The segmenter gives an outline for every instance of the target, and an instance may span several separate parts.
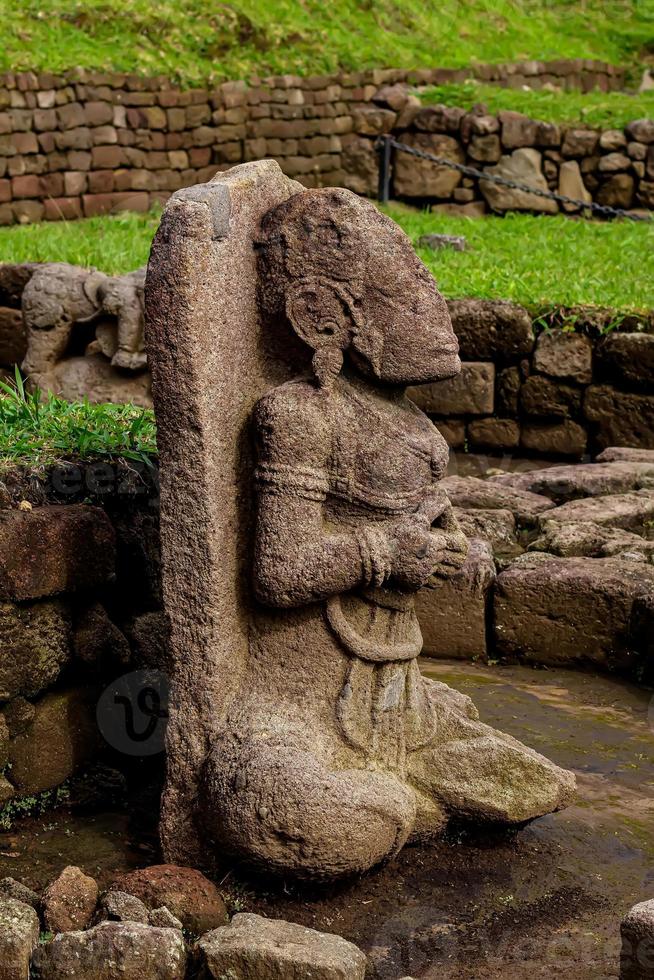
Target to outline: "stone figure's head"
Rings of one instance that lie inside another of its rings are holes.
[[[297,335],[314,351],[313,368],[320,385],[328,386],[339,372],[345,357],[359,373],[382,383],[404,385],[438,380],[454,376],[460,369],[457,344],[447,307],[430,273],[416,255],[407,237],[393,221],[380,213],[373,204],[344,189],[326,188],[296,194],[264,216],[259,251],[262,303],[268,315],[286,317]]]

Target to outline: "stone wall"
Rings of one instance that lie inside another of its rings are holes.
[[[31,472],[0,471],[0,821],[17,799],[29,798],[36,806],[41,798],[77,774],[102,763],[115,792],[127,758],[120,740],[126,721],[124,706],[109,700],[101,722],[96,712],[99,699],[112,680],[136,669],[165,669],[165,649],[158,576],[158,516],[156,495],[149,472],[120,468],[101,461],[84,467],[69,466]],[[92,774],[82,791],[84,795],[95,782]]]
[[[376,169],[371,137],[403,121],[397,109],[406,103],[406,93],[391,87],[417,87],[474,77],[508,86],[555,84],[571,88],[612,90],[623,87],[623,70],[593,60],[534,62],[456,70],[442,69],[411,71],[390,69],[307,78],[288,76],[225,83],[212,89],[179,90],[168,79],[77,71],[61,77],[48,74],[7,74],[0,77],[0,225],[86,217],[125,209],[144,211],[179,188],[206,180],[218,170],[246,160],[269,157],[278,159],[285,172],[309,186],[340,185],[369,191],[374,186]]]

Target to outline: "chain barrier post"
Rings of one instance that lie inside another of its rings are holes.
[[[388,135],[384,135],[379,137],[377,144],[379,159],[378,190],[378,201],[383,204],[388,204],[390,192],[391,162],[391,154],[393,142],[392,137]]]

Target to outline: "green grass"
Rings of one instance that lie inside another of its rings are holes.
[[[152,74],[162,72],[193,83],[211,78],[241,78],[254,73],[317,73],[385,66],[406,67],[464,66],[474,61],[494,63],[527,58],[548,59],[579,57],[599,58],[617,64],[635,64],[643,50],[654,47],[654,8],[650,0],[395,0],[236,0],[224,4],[207,0],[127,0],[0,0],[0,70],[32,69],[56,72],[76,66]]]
[[[654,283],[648,258],[654,251],[654,222],[624,222],[605,223],[552,216],[541,217],[515,214],[474,220],[423,212],[400,205],[390,205],[388,211],[416,243],[419,236],[429,232],[466,235],[471,250],[466,252],[419,250],[447,297],[508,298],[537,310],[554,305],[590,305],[612,307],[624,311],[648,310],[654,308]],[[0,262],[59,261],[95,266],[109,273],[125,273],[147,262],[150,243],[160,218],[157,212],[146,215],[128,214],[69,222],[0,228]]]
[[[504,298],[523,304],[535,312],[549,307],[585,305],[611,307],[621,311],[645,311],[654,308],[654,282],[648,257],[654,252],[654,222],[622,222],[604,223],[569,219],[563,216],[537,216],[512,214],[475,219],[443,216],[392,205],[386,210],[400,224],[415,243],[420,235],[434,232],[466,236],[469,252],[418,250],[418,254],[428,266],[446,297]]]
[[[40,401],[38,393],[27,394],[17,370],[15,381],[11,383],[0,382],[0,467],[23,464],[33,466],[47,465],[65,459],[89,460],[97,457],[147,462],[156,451],[156,431],[153,411],[129,405],[92,405],[87,402],[71,403],[51,395],[44,401]]]
[[[589,93],[574,91],[557,92],[548,90],[504,89],[470,80],[464,83],[432,87],[421,92],[421,99],[428,104],[442,104],[470,109],[477,103],[484,103],[492,114],[505,110],[519,111],[532,118],[554,123],[581,123],[592,127],[622,129],[631,121],[641,118],[654,118],[654,91],[638,94],[629,94],[621,92],[603,93],[596,91]]]

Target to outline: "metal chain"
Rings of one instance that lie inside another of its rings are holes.
[[[524,191],[536,196],[596,212],[605,216],[621,217],[636,221],[652,221],[651,217],[634,214],[626,210],[576,199],[551,191],[545,191],[510,179],[496,175],[434,155],[399,142],[392,137],[386,136],[379,138],[377,145],[379,148],[385,143],[396,149],[411,155],[455,170],[464,175],[511,188]]]

